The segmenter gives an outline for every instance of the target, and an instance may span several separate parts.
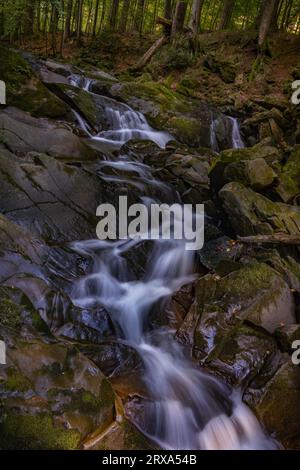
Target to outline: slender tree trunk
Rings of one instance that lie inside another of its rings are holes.
[[[231,20],[234,9],[235,4],[235,0],[225,0],[220,22],[218,30],[223,30],[228,28]]]
[[[94,38],[96,34],[97,25],[99,9],[99,0],[96,0],[95,10],[94,17],[93,25],[92,36]]]
[[[189,27],[192,32],[194,36],[198,34],[199,30],[200,18],[202,10],[204,4],[204,0],[193,0],[191,16],[189,24]]]
[[[109,29],[113,32],[116,28],[118,14],[119,6],[119,0],[112,0],[110,15],[109,20]]]
[[[65,31],[65,38],[66,40],[70,38],[71,34],[71,20],[72,16],[73,0],[68,0],[67,5],[66,12]]]
[[[131,0],[124,0],[122,9],[119,27],[120,32],[125,32],[127,28],[127,24],[128,20],[129,12],[131,4]]]
[[[168,20],[171,20],[172,18],[172,0],[164,0],[164,18]],[[171,30],[170,26],[166,25],[164,27],[164,32],[165,36],[169,36],[171,32]]]
[[[171,34],[173,38],[176,34],[183,32],[185,19],[187,8],[187,1],[185,0],[177,0],[172,26],[172,30]]]
[[[50,24],[51,40],[51,45],[52,53],[55,57],[56,53],[57,35],[57,34],[59,15],[59,13],[56,4],[53,4],[52,7]]]
[[[104,23],[106,11],[106,5],[107,7],[106,0],[103,0],[102,3],[101,20],[100,18],[99,32],[101,31]]]
[[[25,15],[24,32],[25,36],[29,36],[33,35],[34,30],[34,26],[35,6],[35,0],[27,0],[26,8],[25,11]]]
[[[281,0],[276,0],[274,10],[272,16],[270,28],[273,31],[277,31],[278,29],[278,19],[282,5]]]
[[[81,45],[82,26],[82,22],[83,4],[83,0],[78,0],[77,22],[76,27],[76,34],[77,46],[80,47]]]
[[[277,0],[266,0],[260,24],[259,31],[258,46],[261,51],[263,50],[266,43],[266,41],[268,34],[270,30],[271,23],[274,12],[277,2]]]
[[[144,18],[144,14],[145,0],[138,0],[135,15],[134,22],[135,30],[139,32],[140,33],[142,33],[143,27]]]

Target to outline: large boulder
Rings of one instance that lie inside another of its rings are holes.
[[[224,209],[234,230],[238,235],[243,236],[265,234],[271,234],[279,232],[294,235],[300,235],[300,209],[295,206],[290,206],[286,204],[274,202],[237,182],[232,182],[227,184],[220,190],[219,195]]]
[[[43,116],[55,119],[65,117],[68,113],[68,109],[65,103],[56,96],[50,92],[47,88],[37,77],[29,64],[17,51],[0,46],[0,78],[6,82],[7,90],[7,104],[11,106],[15,106],[36,116]]]
[[[115,414],[115,395],[110,384],[95,364],[81,354],[73,347],[46,337],[40,337],[17,332],[0,325],[0,338],[6,342],[7,364],[1,368],[1,387],[0,391],[2,419],[0,425],[1,432],[0,443],[0,449],[73,449],[78,448],[81,442],[88,434],[96,429],[100,432],[113,423]]]
[[[14,108],[9,108],[0,113],[0,124],[1,140],[8,149],[13,152],[25,153],[33,151],[41,153],[46,153],[54,157],[72,160],[88,160],[97,158],[96,153],[82,142],[78,137],[65,127],[59,126],[48,121],[34,118],[29,115]]]
[[[275,339],[271,337],[279,328],[295,324],[295,305],[292,293],[288,285],[277,272],[265,264],[255,262],[235,270],[223,277],[208,275],[200,279],[196,285],[195,301],[183,322],[177,333],[177,339],[191,347],[195,358],[206,365],[212,371],[228,380],[234,385],[245,385],[265,367],[270,375],[277,370],[281,357]]]
[[[278,149],[263,142],[250,148],[232,149],[224,150],[219,156],[215,158],[211,166],[210,175],[213,187],[217,191],[225,184],[231,181],[236,181],[242,183],[246,186],[250,186],[253,190],[262,190],[270,186],[275,182],[277,175],[272,167],[278,164],[280,157]]]
[[[300,375],[299,366],[294,365],[289,359],[277,372],[271,380],[263,388],[259,388],[256,380],[253,381],[244,396],[244,400],[254,409],[258,417],[270,433],[275,433],[275,437],[281,440],[288,448],[294,438],[300,438]]]
[[[276,192],[284,202],[288,203],[293,201],[299,199],[300,191],[300,146],[296,146],[291,153],[286,163],[281,167],[279,167],[279,184],[276,188]]]

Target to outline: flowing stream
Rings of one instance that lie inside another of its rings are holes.
[[[167,328],[149,328],[149,317],[153,311],[163,306],[174,292],[195,279],[194,266],[194,252],[186,251],[184,241],[172,240],[159,240],[152,242],[152,248],[147,261],[144,275],[138,280],[132,273],[125,255],[130,250],[135,249],[139,242],[134,240],[120,240],[114,242],[95,240],[73,242],[72,248],[81,255],[92,259],[91,271],[73,284],[71,296],[74,304],[86,308],[99,304],[104,305],[111,316],[121,341],[133,347],[141,357],[144,367],[143,380],[147,388],[149,398],[143,405],[143,412],[140,417],[133,416],[136,425],[160,447],[166,449],[277,449],[277,444],[266,434],[249,408],[241,402],[241,394],[214,377],[196,368],[189,358],[185,357],[183,349],[174,339],[174,331]],[[115,114],[116,124],[110,133],[100,136],[91,136],[84,121],[78,116],[79,123],[92,139],[127,139],[133,137],[147,138],[163,144],[162,134],[150,128],[144,117],[127,107],[125,114]],[[161,200],[168,199],[172,193],[166,184],[153,180],[150,170],[146,165],[130,161],[124,156],[118,161],[107,161],[103,164],[117,168],[128,168],[135,171],[136,179],[143,191],[143,202],[153,202],[147,196],[147,187],[156,184],[160,186]],[[233,122],[234,138],[236,145],[242,142],[237,135],[238,130]],[[111,114],[111,109],[107,108],[107,114]]]

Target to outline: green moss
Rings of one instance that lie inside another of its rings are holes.
[[[179,138],[184,136],[184,137],[188,139],[195,140],[196,137],[197,139],[197,135],[199,132],[199,124],[197,120],[192,118],[180,117],[175,117],[175,116],[168,121],[168,126],[174,133]]]
[[[33,388],[29,380],[16,369],[12,367],[11,367],[6,370],[7,375],[7,379],[5,383],[5,388],[10,391],[13,391],[24,392]]]
[[[80,440],[80,433],[75,430],[68,430],[61,427],[55,426],[52,417],[47,414],[41,414],[34,416],[29,416],[15,415],[8,413],[0,425],[0,448],[8,450],[72,450],[78,448]]]
[[[9,288],[0,287],[0,324],[16,329],[21,326],[21,316],[22,308],[16,304],[9,298],[8,293]]]
[[[18,107],[23,110],[29,112],[35,116],[44,116],[52,118],[64,117],[68,111],[66,105],[48,90],[37,78],[34,74],[29,64],[23,59],[19,53],[8,48],[0,47],[0,78],[6,82],[7,92],[7,104]]]

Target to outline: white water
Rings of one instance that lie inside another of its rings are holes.
[[[157,131],[150,127],[142,113],[135,111],[127,105],[106,97],[102,97],[105,107],[106,118],[109,124],[109,130],[104,130],[93,136],[89,127],[81,115],[76,113],[77,120],[82,130],[91,138],[95,141],[101,142],[112,145],[116,147],[120,147],[128,141],[133,139],[146,140],[150,140],[156,143],[159,147],[164,148],[169,141],[172,140],[172,136],[167,132]],[[92,81],[91,79],[84,79],[80,76],[74,75],[70,78],[70,83],[74,86],[81,86],[85,91],[89,91]]]
[[[278,445],[267,436],[250,410],[242,403],[240,394],[234,391],[217,379],[195,368],[192,362],[186,358],[181,347],[175,340],[173,331],[161,328],[153,329],[149,328],[151,312],[163,306],[173,293],[194,279],[194,253],[186,250],[184,241],[155,241],[147,262],[144,276],[137,280],[133,275],[124,254],[138,245],[138,241],[118,241],[114,242],[95,240],[73,242],[72,248],[81,255],[92,259],[92,265],[89,273],[74,284],[71,294],[74,304],[86,308],[99,304],[104,305],[111,316],[121,340],[126,342],[136,349],[145,365],[143,379],[147,387],[150,399],[145,404],[142,418],[131,416],[139,428],[163,449],[275,449]],[[119,161],[104,162],[102,169],[108,166],[120,170],[134,171],[137,182],[143,190],[143,194],[147,194],[147,187],[156,184],[161,185],[161,199],[172,194],[165,184],[153,181],[150,170],[146,165],[128,161],[125,156]],[[144,121],[139,115],[134,117],[129,112],[126,116],[116,115],[118,124],[128,126],[129,120],[144,134]],[[121,182],[128,181],[119,175],[118,180]],[[126,127],[123,137],[128,136]],[[87,134],[89,129],[83,121]],[[147,197],[141,198],[146,202]]]
[[[240,395],[218,380],[198,370],[184,356],[182,349],[173,338],[173,332],[165,330],[149,331],[147,327],[150,313],[154,306],[159,309],[158,303],[163,302],[182,286],[193,280],[193,253],[186,251],[182,242],[174,241],[156,241],[150,254],[145,275],[139,280],[133,279],[123,253],[135,247],[136,241],[105,242],[97,240],[74,242],[72,248],[82,255],[91,257],[93,261],[91,272],[73,285],[72,298],[76,305],[87,308],[99,304],[104,305],[111,315],[121,337],[137,350],[143,361],[145,370],[143,378],[149,391],[150,401],[145,406],[143,419],[135,423],[161,447],[167,449],[269,449],[276,448],[276,444],[266,436],[255,417],[241,401]]]
[[[232,117],[227,116],[227,118],[231,121],[232,125],[232,148],[244,148],[245,146],[240,134],[239,125],[237,119]]]
[[[231,137],[231,148],[244,148],[245,146],[241,136],[238,121],[237,119],[229,116],[223,117],[229,121],[230,121]],[[217,127],[219,118],[214,118],[212,114],[210,130],[210,141],[211,147],[214,152],[219,153],[220,149],[217,136]]]

